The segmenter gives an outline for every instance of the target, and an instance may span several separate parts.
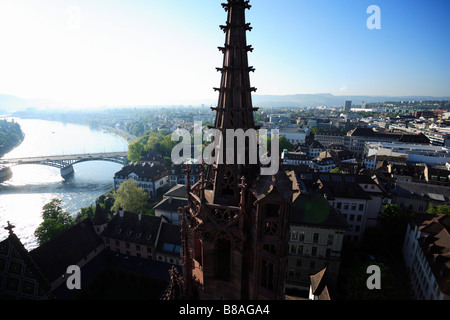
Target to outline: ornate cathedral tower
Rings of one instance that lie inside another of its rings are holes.
[[[284,284],[292,193],[292,182],[282,170],[273,176],[260,176],[260,164],[249,164],[249,142],[245,144],[245,163],[237,164],[236,157],[238,152],[236,145],[228,146],[224,137],[218,144],[217,153],[224,155],[229,148],[234,148],[235,162],[225,158],[223,163],[216,163],[207,166],[199,181],[192,187],[188,184],[188,205],[179,209],[183,213],[182,228],[183,247],[182,251],[184,292],[202,299],[284,299]],[[225,46],[219,48],[224,54],[223,67],[216,69],[222,73],[220,88],[214,88],[220,93],[217,108],[213,108],[216,113],[215,127],[225,138],[227,129],[256,129],[253,114],[256,109],[252,107],[251,92],[256,90],[250,86],[249,73],[255,70],[248,65],[247,53],[253,49],[246,42],[246,32],[252,29],[245,19],[245,11],[250,8],[249,1],[241,0],[229,0],[222,5],[228,15],[227,23],[220,28],[226,33]]]

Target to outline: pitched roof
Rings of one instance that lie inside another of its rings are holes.
[[[181,240],[181,226],[169,223],[163,223],[161,229],[160,237],[157,246],[157,250],[166,254],[172,255],[176,257],[180,257],[180,252],[182,243]]]
[[[439,285],[440,290],[447,295],[450,295],[450,216],[446,215],[436,215],[430,220],[424,222],[419,228],[422,235],[418,240],[420,246]]]
[[[187,186],[185,185],[176,185],[164,194],[165,199],[166,198],[170,197],[182,199],[186,199],[188,198],[187,193]]]
[[[45,276],[34,260],[29,253],[25,248],[19,238],[12,232],[10,232],[9,236],[4,240],[0,242],[0,257],[8,260],[12,257],[16,260],[21,260],[24,262],[31,273],[25,273],[27,277],[36,279],[41,287],[40,286],[40,290],[44,290],[41,293],[47,292],[49,290],[50,286]],[[0,298],[2,295],[2,283],[0,280]],[[1,272],[0,273],[0,279],[1,277]]]
[[[168,212],[177,212],[179,207],[186,206],[188,201],[187,199],[182,199],[166,198],[162,200],[153,208],[156,210],[160,210]]]
[[[62,275],[66,273],[67,267],[71,265],[75,265],[98,247],[103,244],[103,240],[98,236],[94,230],[92,223],[90,219],[86,219],[72,227],[40,246],[30,251],[30,255],[42,271],[48,280],[52,282]]]
[[[157,239],[162,221],[160,217],[124,211],[122,216],[118,212],[108,224],[108,225],[100,236],[115,239],[150,246],[156,245]]]
[[[348,133],[349,136],[373,137],[392,139],[402,142],[411,142],[427,144],[431,141],[424,135],[422,133],[418,134],[408,134],[400,133],[382,132],[376,131],[370,128],[361,127],[357,127]]]
[[[327,175],[319,176],[319,180],[317,180],[317,191],[324,195],[327,199],[342,198],[361,199],[370,200],[371,198],[369,194],[357,183],[355,177],[350,175],[343,175],[339,181],[339,176]]]
[[[147,162],[139,164],[131,164],[122,168],[121,170],[115,173],[115,178],[122,177],[129,177],[130,174],[134,174],[142,179],[148,179],[157,180],[162,177],[167,176],[168,172],[166,166],[158,165],[154,165]]]
[[[315,274],[310,276],[311,286],[311,291],[313,295],[318,297],[318,300],[331,300],[330,294],[329,291],[327,284],[327,279],[326,268]]]
[[[390,190],[395,196],[400,197],[404,197],[408,198],[412,197],[418,199],[426,200],[426,201],[430,200],[438,202],[446,203],[450,203],[450,187],[431,184],[427,183],[398,181],[395,184],[395,188],[391,188]]]
[[[299,194],[293,204],[293,209],[291,213],[291,225],[307,225],[319,227],[329,227],[339,229],[347,229],[348,227],[347,223],[344,217],[332,207],[326,199],[321,194],[318,193],[314,194]]]
[[[311,148],[318,149],[322,149],[324,148],[322,144],[319,141],[315,140],[309,145],[310,150]]]
[[[282,197],[288,202],[292,202],[293,189],[292,186],[292,181],[283,170],[279,170],[278,173],[272,176],[268,175],[262,175],[258,177],[254,186],[252,189],[252,193],[258,201],[261,200],[270,194],[272,191],[277,190]]]

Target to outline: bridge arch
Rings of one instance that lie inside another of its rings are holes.
[[[35,157],[11,159],[0,159],[0,164],[11,167],[12,166],[23,165],[27,164],[42,165],[54,167],[59,169],[63,178],[73,173],[73,165],[83,162],[92,161],[104,161],[111,162],[123,165],[126,165],[128,161],[126,152],[116,152],[112,153],[84,154],[77,155],[59,156]]]

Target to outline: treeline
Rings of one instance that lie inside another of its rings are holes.
[[[10,122],[6,120],[0,120],[0,156],[2,156],[17,146],[24,139],[24,135],[19,124],[13,121]]]
[[[171,140],[171,134],[166,132],[166,130],[160,130],[154,129],[147,132],[135,142],[129,145],[128,154],[128,159],[133,162],[139,162],[144,154],[149,151],[155,151],[163,157],[170,158],[173,147],[179,143]]]

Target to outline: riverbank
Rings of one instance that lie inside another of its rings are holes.
[[[135,136],[123,130],[106,126],[102,125],[104,126],[100,126],[100,129],[107,131],[121,138],[129,145],[134,142],[138,140],[138,137]]]
[[[0,119],[0,159],[6,154],[18,147],[23,141],[25,137],[25,135],[21,128],[19,124],[13,121],[11,122],[7,121],[7,119]]]
[[[86,207],[95,202],[97,198],[110,190],[114,187],[114,174],[123,168],[121,164],[105,161],[85,161],[74,165],[75,175],[69,179],[62,179],[60,170],[53,167],[41,165],[19,165],[12,167],[12,177],[4,182],[0,183],[0,226],[5,226],[8,220],[16,226],[15,232],[27,249],[33,249],[37,244],[34,232],[42,221],[42,208],[54,198],[62,200],[62,209],[72,215],[77,215],[81,208]],[[50,155],[120,152],[126,151],[128,147],[125,139],[114,133],[99,127],[95,129],[82,125],[63,122],[34,119],[23,119],[19,118],[14,120],[19,123],[25,135],[24,141],[5,156],[15,158],[40,157]],[[0,240],[7,236],[7,231],[0,227]]]

